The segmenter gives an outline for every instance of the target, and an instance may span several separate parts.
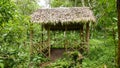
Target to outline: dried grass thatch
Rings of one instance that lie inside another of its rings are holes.
[[[62,8],[54,8],[40,9],[35,12],[31,15],[31,22],[39,23],[44,24],[51,24],[55,25],[59,23],[63,24],[64,26],[64,24],[77,23],[84,23],[91,22],[95,22],[95,18],[92,11],[88,8],[90,7],[66,7]]]

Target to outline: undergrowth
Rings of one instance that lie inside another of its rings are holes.
[[[113,42],[112,38],[107,39],[103,40],[98,39],[100,40],[95,39],[91,39],[90,42],[90,50],[88,54],[83,56],[85,57],[84,58],[82,62],[82,68],[101,68],[105,67],[110,68],[117,68],[115,67],[116,65],[116,56],[115,51],[116,47],[114,42]],[[68,55],[68,57],[64,56],[63,58],[59,59],[53,63],[52,63],[48,66],[45,68],[80,68],[81,64],[78,62],[77,62],[73,63],[75,62],[71,59],[73,58]]]

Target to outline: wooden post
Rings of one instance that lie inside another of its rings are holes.
[[[54,43],[51,47],[52,49],[54,44],[55,47],[56,40],[55,35],[56,37],[56,32],[54,30]]]
[[[89,23],[86,23],[86,39],[87,47],[87,51],[89,51],[89,35],[90,37],[89,33],[90,31],[89,27]]]
[[[84,24],[82,24],[80,30],[80,40],[81,40],[80,45],[80,49],[81,55],[84,51],[84,47],[83,43],[84,41],[83,28]]]
[[[48,45],[49,49],[48,50],[49,54],[48,55],[50,59],[51,48],[50,43],[50,28],[49,26],[47,31],[48,39]]]
[[[64,49],[66,45],[66,31],[64,31],[64,42],[65,40],[64,45]]]
[[[84,41],[84,37],[83,33],[84,35],[83,28],[84,24],[83,23],[80,29],[80,37],[82,44]]]
[[[42,35],[42,46],[43,44],[43,25],[41,25]]]
[[[67,27],[65,27],[64,35],[65,41],[65,45],[64,46],[66,52],[67,50],[67,39],[66,35]]]

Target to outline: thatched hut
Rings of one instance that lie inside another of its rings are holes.
[[[50,36],[49,38],[50,34],[50,29],[51,31],[55,30],[53,31],[58,30],[64,30],[62,31],[71,30],[80,30],[80,36],[83,37],[83,31],[84,29],[83,28],[85,24],[85,28],[86,34],[84,38],[86,38],[85,40],[87,41],[84,41],[88,43],[89,41],[89,23],[95,23],[95,18],[92,11],[89,7],[62,7],[60,8],[52,8],[40,9],[35,12],[31,15],[31,22],[34,23],[38,23],[42,24],[42,25],[48,32],[48,38],[49,52],[50,50]]]
[[[63,29],[61,30],[65,29],[65,27],[69,30],[78,30],[80,29],[80,25],[82,24],[91,23],[89,22],[95,23],[95,18],[92,11],[88,8],[90,7],[70,7],[68,8],[65,7],[61,8],[54,8],[40,9],[35,12],[31,15],[32,19],[31,17],[31,22],[43,24],[46,29],[49,27],[51,27],[50,30],[59,30]]]

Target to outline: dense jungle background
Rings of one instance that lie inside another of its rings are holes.
[[[35,44],[41,40],[42,40],[41,36],[42,34],[43,32],[46,36],[46,32],[44,29],[44,32],[41,31],[41,25],[35,24],[31,27],[30,17],[31,14],[38,9],[42,7],[38,5],[39,0],[1,0],[0,3],[0,67],[3,68],[40,68],[40,64],[44,62],[50,61],[50,59],[45,57],[41,54],[36,53],[31,56],[30,52],[30,32],[31,28],[34,30],[34,36],[33,34],[34,40],[33,38]],[[82,68],[116,68],[117,54],[117,42],[118,38],[117,29],[117,17],[116,0],[51,0],[50,4],[52,8],[53,7],[73,7],[78,6],[76,7],[81,7],[84,5],[90,7],[94,13],[94,14],[96,18],[96,24],[91,24],[90,33],[90,49],[88,54],[85,54],[85,56],[82,62]],[[80,68],[81,63],[80,65],[78,62],[74,63],[73,57],[72,57],[65,55],[63,58],[59,59],[47,66],[45,67],[48,68]],[[68,38],[71,42],[72,41],[74,37],[76,39],[78,38],[77,34],[78,36],[77,32],[74,33],[68,32]],[[56,37],[62,40],[63,40],[63,32],[56,32],[57,36]],[[60,45],[58,44],[62,42],[60,41],[56,41],[58,42],[52,42],[55,43],[56,45]],[[54,33],[51,32],[51,36],[54,37]],[[44,35],[44,39],[48,38],[45,36]],[[60,47],[55,47],[58,48]]]

